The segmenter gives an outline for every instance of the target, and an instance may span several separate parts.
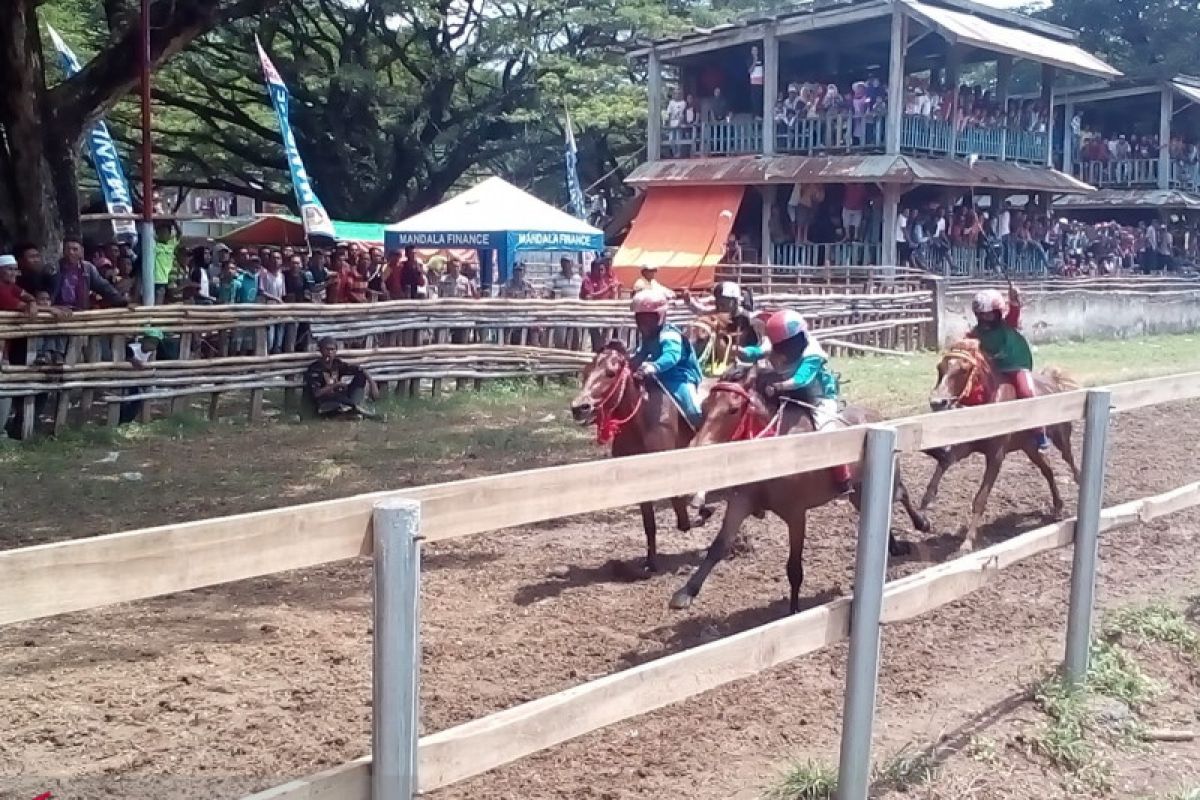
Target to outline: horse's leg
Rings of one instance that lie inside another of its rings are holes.
[[[922,533],[929,533],[932,528],[926,516],[913,503],[909,492],[900,475],[898,458],[894,467],[893,503],[900,503],[912,523],[914,529]]]
[[[1080,480],[1080,474],[1072,447],[1072,427],[1069,423],[1050,427],[1048,433],[1052,442],[1059,451],[1064,461],[1070,469],[1074,480],[1078,486]]]
[[[645,569],[650,572],[658,572],[656,539],[657,535],[657,527],[654,506],[653,502],[640,503],[640,507],[647,546],[647,554],[645,564]]]
[[[1029,459],[1039,470],[1047,482],[1051,493],[1053,506],[1053,514],[1056,519],[1061,519],[1064,508],[1064,503],[1058,487],[1055,474],[1045,454],[1039,451],[1034,443],[1023,445],[1023,451]]]
[[[920,505],[920,510],[924,511],[928,510],[936,498],[943,478],[949,469],[970,453],[960,445],[943,450],[926,451],[926,454],[935,459],[937,463],[934,472],[926,489]]]
[[[715,565],[726,556],[744,521],[757,505],[757,492],[748,488],[741,491],[732,492],[727,500],[725,513],[720,530],[711,544],[703,560],[683,587],[674,594],[670,602],[670,607],[677,610],[686,609],[691,605]]]
[[[1000,471],[1006,452],[1006,445],[1002,440],[985,452],[986,466],[983,477],[972,506],[972,513],[966,531],[963,543],[960,547],[960,552],[968,553],[974,550],[977,545],[978,531],[990,495]]]
[[[672,498],[671,503],[676,515],[677,527],[679,531],[684,532],[690,531],[694,527],[702,525],[713,515],[713,509],[703,502],[705,495],[701,493],[690,498],[682,496]],[[698,516],[694,521],[691,517],[691,508],[696,508]],[[702,501],[698,507],[694,505],[696,496]]]
[[[789,555],[787,565],[787,574],[790,586],[790,613],[794,614],[799,612],[799,592],[804,578],[803,563],[803,551],[806,535],[806,509],[801,508],[791,513],[786,520],[789,528]]]

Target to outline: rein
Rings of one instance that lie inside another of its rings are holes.
[[[991,371],[985,357],[978,351],[961,347],[951,348],[943,357],[943,361],[949,358],[958,358],[968,363],[971,369],[968,379],[963,389],[955,400],[961,406],[977,406],[986,404],[991,401],[988,395],[988,384]]]
[[[632,370],[626,361],[614,385],[596,405],[597,443],[603,445],[609,445],[630,421],[631,422],[639,413],[645,399],[645,394],[638,390],[638,399],[629,415],[622,419],[616,418],[615,413],[621,401],[625,391],[633,379]]]
[[[780,406],[780,410],[764,425],[759,422],[754,411],[754,398],[746,388],[737,383],[719,382],[712,387],[711,392],[733,394],[742,398],[745,402],[737,425],[730,440],[731,442],[752,440],[777,436],[779,432],[779,425],[783,411],[783,405]]]

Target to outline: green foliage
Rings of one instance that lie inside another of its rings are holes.
[[[837,787],[837,771],[824,763],[807,760],[792,764],[763,795],[763,800],[830,800],[835,794]]]
[[[1165,605],[1155,604],[1144,607],[1128,607],[1109,614],[1105,619],[1104,634],[1107,638],[1119,638],[1130,637],[1136,640],[1161,642],[1190,657],[1200,657],[1200,630],[1191,624],[1184,614]]]
[[[1193,73],[1200,70],[1200,57],[1195,48],[1195,42],[1200,33],[1200,17],[1196,13],[1196,3],[1178,0],[1055,0],[1038,15],[1049,21],[1081,31],[1081,46],[1105,57],[1115,66],[1131,77],[1164,79],[1179,73]]]

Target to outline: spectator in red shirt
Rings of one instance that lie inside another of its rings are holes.
[[[427,291],[422,292],[422,287],[427,287],[427,279],[424,265],[417,256],[414,247],[405,248],[403,260],[399,258],[399,252],[393,251],[388,255],[389,269],[394,262],[398,265],[396,283],[397,293],[389,285],[389,294],[392,299],[417,299],[428,294]]]
[[[863,217],[867,202],[867,185],[858,183],[845,184],[843,198],[842,222],[848,241],[858,241],[862,230]]]
[[[17,282],[17,262],[14,256],[8,255],[0,255],[0,311],[33,311],[33,297],[19,286]]]
[[[334,284],[333,291],[333,303],[366,303],[367,282],[365,277],[360,276],[359,272],[350,262],[346,256],[339,254],[335,259],[335,272],[330,281]]]
[[[606,259],[597,258],[592,264],[588,275],[584,277],[580,292],[580,300],[610,300],[617,299],[618,288],[611,275]]]

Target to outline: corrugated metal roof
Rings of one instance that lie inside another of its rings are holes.
[[[1200,210],[1200,197],[1189,193],[1177,190],[1147,190],[1103,189],[1085,196],[1065,197],[1055,203],[1056,208],[1080,210],[1125,209],[1146,209],[1155,208]]]
[[[952,43],[969,45],[990,51],[1004,53],[1059,67],[1071,71],[1106,78],[1120,77],[1122,73],[1079,47],[1025,30],[1003,26],[977,16],[931,5],[914,0],[900,0],[915,19],[930,27]]]
[[[1051,169],[1004,162],[980,161],[973,166],[964,161],[887,155],[859,156],[761,156],[668,160],[644,164],[633,171],[625,182],[637,186],[824,183],[851,183],[860,182],[917,185],[925,184],[1077,194],[1093,192],[1092,187],[1065,174]]]
[[[1171,82],[1171,85],[1175,91],[1189,100],[1194,103],[1200,103],[1200,88],[1183,83],[1177,80]]]

